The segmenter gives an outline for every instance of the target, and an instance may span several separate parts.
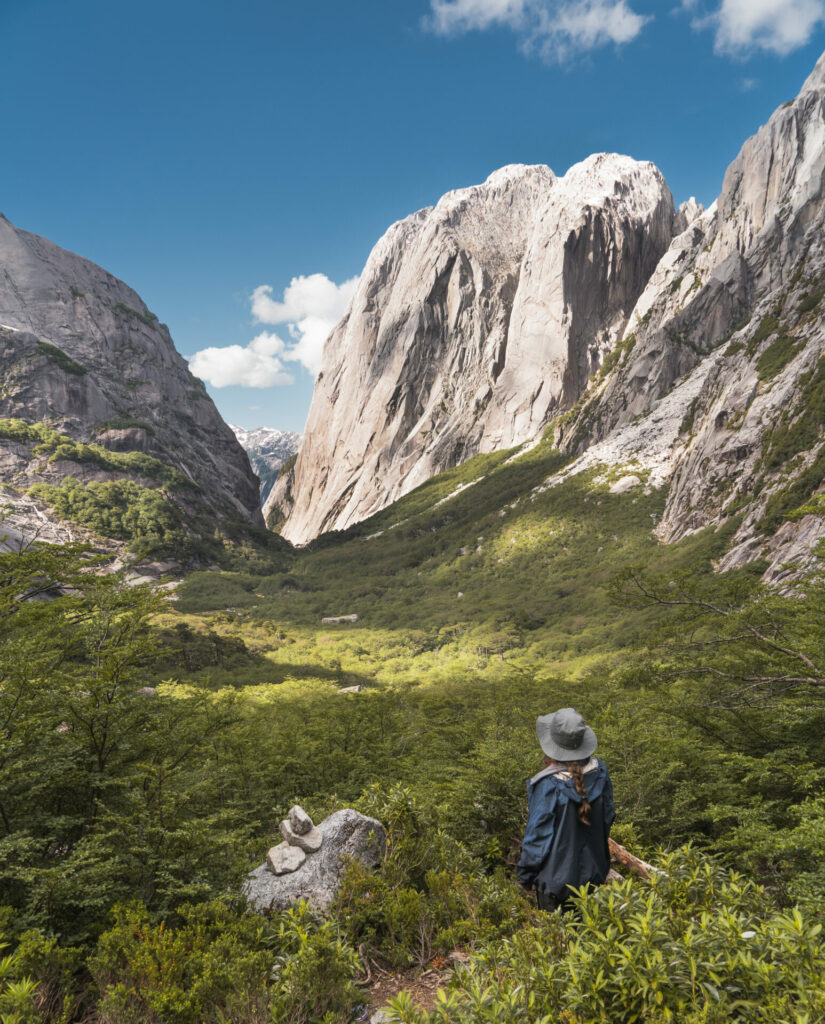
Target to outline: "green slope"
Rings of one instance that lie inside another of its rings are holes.
[[[180,594],[179,611],[219,620],[224,628],[244,636],[273,666],[269,679],[282,679],[290,662],[340,663],[342,673],[391,682],[404,678],[424,678],[455,666],[478,672],[508,662],[523,669],[540,665],[547,671],[575,673],[634,644],[650,622],[650,613],[618,607],[606,592],[611,577],[629,564],[643,563],[663,572],[691,567],[710,571],[710,561],[722,552],[734,527],[715,533],[710,530],[678,545],[663,546],[651,531],[664,506],[666,491],[639,487],[624,495],[610,494],[609,484],[633,467],[586,472],[544,489],[545,481],[565,464],[558,452],[545,442],[527,453],[505,452],[481,456],[434,478],[375,517],[344,533],[323,536],[273,574],[203,573],[190,576]],[[359,615],[358,624],[321,627],[323,616]],[[272,641],[268,625],[276,622],[284,638]]]

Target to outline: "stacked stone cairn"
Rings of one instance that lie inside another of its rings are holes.
[[[283,841],[269,850],[266,860],[268,870],[277,876],[295,872],[303,865],[308,856],[320,850],[324,838],[322,829],[314,825],[310,816],[298,804],[290,809],[287,818],[280,822],[280,831],[283,837]]]

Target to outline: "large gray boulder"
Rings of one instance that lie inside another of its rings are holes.
[[[367,867],[378,867],[386,845],[386,836],[381,822],[348,808],[332,814],[316,827],[323,833],[323,843],[318,851],[310,854],[299,868],[291,873],[275,876],[265,862],[248,875],[242,890],[251,908],[260,913],[279,912],[287,909],[303,898],[316,913],[325,913],[337,894],[342,874],[349,860],[357,860]]]

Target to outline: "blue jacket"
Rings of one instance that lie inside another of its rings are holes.
[[[578,819],[578,810],[581,800],[570,777],[559,778],[564,769],[546,769],[528,781],[528,820],[517,871],[520,883],[526,888],[535,888],[563,900],[570,895],[568,887],[604,883],[610,867],[608,844],[609,831],[615,816],[612,786],[606,766],[600,759],[595,759],[596,767],[584,774],[587,793],[591,806],[591,825],[586,825]]]

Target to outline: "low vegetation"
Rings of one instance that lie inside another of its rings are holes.
[[[51,362],[68,373],[78,376],[86,375],[87,369],[69,356],[59,348],[43,341],[39,341],[36,346],[35,352],[39,355],[44,356]]]
[[[151,551],[155,554],[180,555],[188,549],[188,539],[183,527],[182,512],[155,490],[144,487],[132,480],[80,483],[75,477],[65,477],[59,485],[37,484],[32,487],[30,493],[49,504],[60,518],[83,526],[103,537],[127,541],[134,552],[141,553]]]
[[[182,489],[194,487],[193,482],[181,472],[156,458],[141,452],[115,452],[95,443],[79,442],[58,432],[45,421],[29,423],[21,419],[0,418],[0,437],[32,446],[33,455],[48,455],[48,462],[64,461],[93,464],[107,471],[126,473],[155,480],[171,488]]]
[[[666,496],[643,487],[615,496],[598,470],[546,486],[565,460],[546,442],[528,453],[482,456],[436,478],[369,522],[291,553],[280,543],[235,546],[231,571],[194,573],[171,604],[145,586],[132,587],[78,546],[0,555],[0,936],[12,959],[0,983],[0,1011],[13,1021],[181,1024],[352,1021],[369,967],[425,969],[459,948],[467,960],[429,1014],[402,995],[392,1005],[398,1022],[629,1021],[814,1021],[822,1017],[825,971],[819,918],[825,894],[821,846],[825,832],[824,665],[821,658],[825,582],[815,573],[787,594],[762,585],[758,567],[717,577],[711,570],[729,535],[707,531],[665,548],[650,533]],[[633,880],[581,895],[571,916],[541,915],[512,879],[525,813],[524,781],[540,764],[533,728],[536,714],[573,704],[592,722],[614,781],[619,812],[617,837],[667,872],[649,883]],[[350,867],[329,921],[314,919],[303,906],[267,919],[247,914],[238,885],[276,838],[276,824],[296,799],[317,819],[347,804],[379,818],[388,829],[388,854],[375,874]],[[105,498],[65,485],[65,497],[102,514]],[[358,613],[358,623],[321,627],[322,615]]]

